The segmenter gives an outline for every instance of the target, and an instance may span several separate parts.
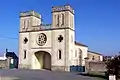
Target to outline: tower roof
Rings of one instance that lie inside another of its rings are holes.
[[[52,12],[58,12],[65,11],[69,11],[74,14],[74,10],[68,3],[67,5],[59,6],[53,6],[52,8]]]
[[[36,18],[41,18],[41,15],[38,13],[32,10],[31,11],[27,11],[23,12],[20,13],[20,17],[33,16],[38,17]]]

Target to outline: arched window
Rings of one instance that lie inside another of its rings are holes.
[[[64,14],[62,14],[62,25],[64,25]]]
[[[83,50],[79,49],[79,65],[82,65],[82,51]]]
[[[30,25],[30,22],[31,21],[27,20],[27,27],[26,27],[27,29]]]
[[[93,55],[92,60],[95,60],[95,57]]]
[[[75,57],[77,57],[77,50],[75,50]]]
[[[26,50],[24,50],[24,59],[26,59]]]
[[[23,29],[25,29],[26,25],[26,21],[24,19],[23,24]]]
[[[57,17],[57,26],[59,26],[59,14]]]
[[[62,54],[61,50],[58,50],[58,59],[61,59],[62,57],[61,52]]]

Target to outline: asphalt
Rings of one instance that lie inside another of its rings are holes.
[[[8,69],[3,69],[5,70],[1,69],[0,72],[0,80],[101,80],[103,79],[99,79],[91,77],[84,76],[78,75],[74,73],[64,72],[54,71],[40,70],[26,70],[20,69],[22,70],[18,69],[10,69],[12,70]]]

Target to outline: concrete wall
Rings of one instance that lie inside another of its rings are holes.
[[[73,55],[74,57],[74,64],[76,65],[80,65],[79,57],[80,53],[80,49],[81,51],[81,65],[84,66],[85,66],[85,59],[87,56],[88,47],[77,45],[75,45],[75,54]]]
[[[90,71],[100,72],[98,71],[103,72],[107,70],[106,67],[106,66],[105,62],[86,62],[86,68],[89,72]]]
[[[5,68],[9,68],[9,63],[11,62],[7,59],[5,60],[0,60],[0,68],[3,68],[1,69]]]

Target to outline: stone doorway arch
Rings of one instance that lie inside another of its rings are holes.
[[[50,53],[49,53],[45,51],[38,51],[34,53],[35,55],[35,60],[34,67],[37,69],[42,69],[51,70],[51,57]]]

